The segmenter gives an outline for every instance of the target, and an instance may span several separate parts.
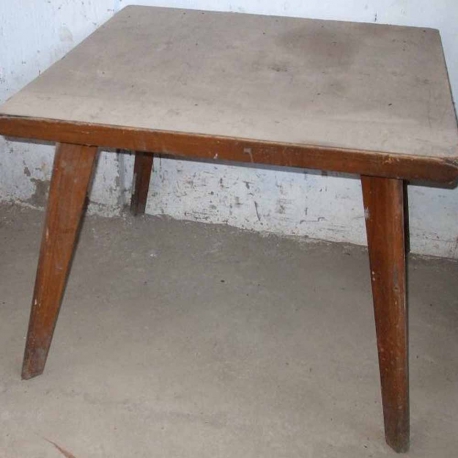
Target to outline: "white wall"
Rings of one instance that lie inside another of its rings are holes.
[[[365,243],[364,223],[359,180],[354,177],[323,176],[317,171],[288,171],[208,164],[197,162],[156,159],[147,213],[165,214],[176,218],[228,224],[244,228],[361,244]],[[128,4],[156,5],[320,18],[434,27],[441,31],[454,94],[458,94],[458,3],[452,0],[310,0],[306,2],[302,0],[171,0],[167,1],[75,0],[0,0],[0,102],[14,93],[74,46],[115,12]],[[410,212],[413,252],[458,258],[458,189],[451,190],[410,186]],[[45,202],[45,193],[51,170],[52,146],[8,141],[0,139],[0,200],[42,207]],[[91,211],[109,216],[119,214],[128,197],[132,173],[132,156],[102,153],[91,195]]]
[[[0,103],[7,99],[42,72],[113,15],[115,5],[113,0],[85,0],[81,1],[69,0],[0,0]],[[35,207],[44,207],[46,200],[45,192],[48,186],[52,167],[53,149],[52,145],[45,145],[9,141],[0,136],[0,200],[18,202]],[[103,154],[100,159],[97,176],[93,188],[91,197],[93,211],[109,215],[119,213],[119,183],[118,160],[114,154]]]

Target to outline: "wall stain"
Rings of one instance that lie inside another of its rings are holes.
[[[261,221],[260,215],[258,209],[258,204],[255,200],[254,203],[256,215],[258,219],[258,221]]]
[[[48,180],[42,180],[31,178],[31,182],[35,183],[35,191],[33,195],[26,201],[33,206],[45,208],[46,204],[50,181]]]
[[[452,249],[451,256],[453,258],[458,258],[458,238],[457,236],[456,241],[454,248]]]
[[[68,27],[64,26],[62,26],[59,31],[59,37],[61,42],[65,42],[72,43],[74,40],[73,35],[71,31]]]

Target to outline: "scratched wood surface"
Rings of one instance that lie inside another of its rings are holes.
[[[221,13],[147,7],[127,7],[0,108],[0,115],[52,119],[96,125],[109,125],[186,133],[223,136],[271,142],[346,148],[403,155],[452,159],[456,166],[458,157],[458,132],[439,32],[432,29]]]
[[[60,308],[70,267],[88,187],[90,183],[97,152],[97,148],[74,145],[60,144],[56,150],[44,229],[42,239],[25,352],[22,371],[22,378],[27,379],[40,375],[43,371],[45,366]]]
[[[362,185],[369,255],[380,372],[386,441],[395,451],[404,452],[409,448],[410,423],[409,400],[408,337],[408,319],[406,289],[406,264],[404,222],[404,190],[402,181],[375,177],[361,177]]]

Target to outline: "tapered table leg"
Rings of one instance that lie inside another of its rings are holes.
[[[403,186],[402,180],[370,177],[363,176],[362,181],[363,196],[369,253],[378,350],[386,441],[396,452],[406,452],[409,447],[409,392],[408,369],[408,328],[406,296],[406,279]]]
[[[154,155],[152,153],[136,152],[135,157],[134,169],[133,190],[131,201],[131,211],[135,216],[144,214],[146,206],[150,180],[153,164]]]
[[[63,295],[71,261],[89,183],[91,178],[97,152],[97,148],[84,146],[65,144],[57,144],[49,195],[47,211],[45,220],[33,299],[22,371],[22,379],[29,379],[42,373],[44,369]]]

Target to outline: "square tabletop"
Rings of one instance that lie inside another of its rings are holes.
[[[191,10],[132,6],[122,10],[64,57],[0,107],[0,133],[17,135],[13,122],[23,120],[53,120],[84,125],[87,131],[98,126],[117,126],[159,132],[170,132],[262,141],[278,145],[289,144],[366,152],[422,159],[438,159],[458,170],[458,129],[439,32],[434,29]],[[9,128],[3,127],[7,118]]]

